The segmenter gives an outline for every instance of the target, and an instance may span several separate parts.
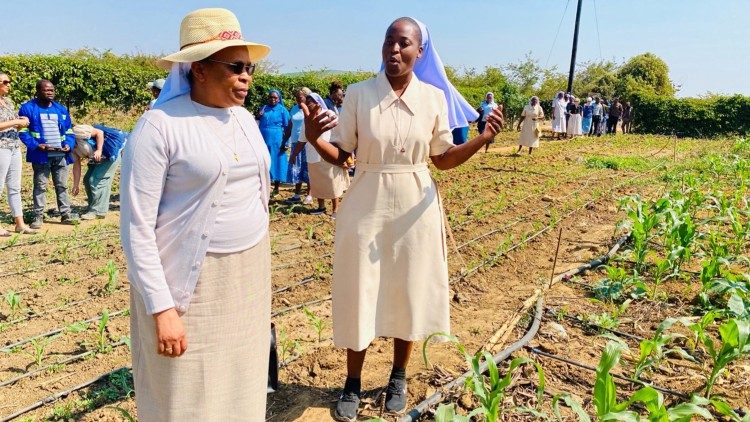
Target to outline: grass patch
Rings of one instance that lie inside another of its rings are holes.
[[[641,157],[623,157],[609,156],[607,157],[599,156],[586,157],[585,164],[587,168],[598,169],[611,169],[616,171],[623,170],[630,170],[639,172],[649,169],[652,165],[649,160]]]

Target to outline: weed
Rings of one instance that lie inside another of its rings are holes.
[[[6,247],[11,247],[17,244],[18,240],[19,240],[20,234],[17,233],[12,236],[6,241]]]
[[[285,362],[287,358],[293,356],[296,351],[300,348],[299,342],[288,337],[286,332],[283,328],[279,330],[278,341],[280,356],[280,361]]]

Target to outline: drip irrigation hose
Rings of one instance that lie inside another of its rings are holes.
[[[442,401],[447,392],[464,385],[465,381],[471,376],[472,370],[466,372],[420,403],[413,408],[404,416],[398,422],[409,422],[416,421],[428,411],[432,407]],[[543,311],[543,297],[540,297],[536,302],[534,318],[531,326],[525,335],[507,348],[499,352],[493,356],[494,363],[498,363],[506,359],[513,353],[524,347],[536,334],[539,328],[541,320],[541,315]],[[483,373],[488,370],[488,363],[486,362],[479,366],[479,371]]]
[[[401,422],[412,422],[417,420],[425,414],[429,409],[442,401],[448,392],[463,385],[473,371],[469,370],[417,405],[398,421]],[[493,356],[493,360],[497,364],[525,346],[533,339],[538,331],[544,311],[544,297],[542,293],[536,302],[532,325],[523,337],[503,350]],[[562,273],[552,279],[559,281],[605,263],[614,255],[627,240],[630,236],[630,232],[620,238],[606,254],[588,263]],[[483,373],[488,369],[487,362],[480,366],[479,370]]]
[[[46,332],[17,342],[9,345],[4,346],[0,351],[6,353],[11,351],[15,348],[26,344],[34,340],[41,338],[48,337],[64,332],[67,327],[63,327]],[[129,307],[109,314],[109,318],[115,317],[125,313],[129,311]],[[80,322],[80,323],[89,324],[98,321],[102,318],[101,315]]]
[[[529,351],[537,355],[557,360],[565,363],[574,366],[591,371],[596,372],[597,368],[574,360],[562,357],[549,353],[543,351],[533,347],[526,345],[525,348]],[[681,392],[658,386],[653,384],[638,380],[634,380],[618,374],[614,374],[610,373],[614,378],[639,385],[651,387],[663,393],[678,397],[685,400],[689,398],[687,395]]]
[[[25,373],[4,381],[0,382],[0,387],[4,387],[8,385],[13,384],[20,380],[30,377],[42,372],[46,371],[56,365],[62,365],[86,358],[88,356],[99,353],[95,350],[89,350],[54,363]],[[113,349],[120,346],[127,344],[126,340],[122,340],[109,344]]]
[[[94,378],[90,380],[75,386],[67,390],[59,392],[44,398],[28,406],[0,419],[0,422],[8,422],[22,415],[45,405],[56,401],[61,398],[63,398],[74,392],[106,379],[113,374],[124,369],[127,370],[131,370],[131,366],[124,366],[126,367],[121,367]]]

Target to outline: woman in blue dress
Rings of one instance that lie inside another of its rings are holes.
[[[287,148],[283,141],[285,131],[291,121],[291,117],[289,113],[282,103],[282,96],[280,90],[272,89],[268,95],[268,103],[262,107],[259,112],[259,128],[271,156],[270,177],[273,184],[273,189],[272,196],[277,195],[279,191],[279,184],[288,182],[288,160],[286,152]]]

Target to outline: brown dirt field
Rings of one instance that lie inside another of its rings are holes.
[[[588,168],[584,158],[591,156],[642,157],[646,168],[672,165],[672,138],[624,136],[546,142],[532,155],[514,155],[516,133],[504,133],[487,154],[480,152],[462,167],[448,172],[435,172],[452,232],[449,260],[452,293],[451,314],[452,331],[471,352],[478,350],[507,321],[517,314],[522,303],[550,278],[558,229],[551,230],[505,255],[493,256],[557,220],[564,229],[555,273],[562,272],[605,253],[616,239],[615,226],[622,217],[616,199],[628,194],[657,195],[663,188],[659,178],[664,170]],[[97,317],[105,308],[112,312],[128,309],[128,288],[117,228],[118,217],[116,197],[108,219],[83,223],[77,227],[46,223],[47,235],[21,236],[12,247],[0,240],[0,294],[10,290],[21,292],[22,310],[12,313],[4,302],[0,307],[0,347],[79,321]],[[278,330],[299,345],[282,358],[295,358],[280,371],[281,390],[268,396],[267,419],[273,421],[327,421],[345,377],[345,353],[331,344],[330,292],[334,223],[329,217],[296,213],[284,214],[283,209],[271,217],[273,289],[292,288],[273,294],[273,312],[315,300],[308,308],[327,322],[320,341],[301,309],[288,310],[273,318]],[[11,385],[0,387],[0,416],[7,415],[32,403],[131,363],[128,346],[118,346],[108,353],[57,366]],[[16,420],[72,419],[87,421],[123,421],[114,405],[136,415],[134,399],[120,391],[106,397],[102,395],[113,383],[102,381],[25,414]],[[408,370],[410,407],[465,370],[465,363],[450,344],[433,344],[429,349],[434,369],[428,369],[421,363],[421,345],[417,344]],[[533,346],[596,366],[605,340],[569,320],[546,315],[541,332],[555,320],[564,326],[568,339],[561,340],[538,335]],[[379,394],[387,381],[392,353],[392,341],[378,338],[370,347],[363,375],[363,390],[367,392],[361,419],[381,416],[392,421],[392,415],[381,415]],[[647,337],[665,316],[686,315],[685,303],[643,301],[632,305],[621,318],[620,330]],[[546,308],[572,316],[605,312],[607,305],[591,302],[589,292],[574,283],[558,283],[546,294]],[[547,374],[549,392],[565,391],[589,399],[594,374],[537,356]],[[43,365],[89,350],[96,331],[93,323],[84,332],[64,332],[48,345]],[[701,372],[695,367],[673,365],[663,373],[651,374],[656,383],[689,392],[702,386]],[[750,367],[746,361],[715,387],[737,406],[748,405],[748,390],[732,387],[750,380]],[[36,367],[28,345],[1,356],[0,382]],[[675,149],[680,162],[723,147],[721,141],[681,140]],[[521,374],[507,400],[521,405],[534,396],[533,374]],[[106,330],[110,342],[117,342],[130,332],[126,314],[113,317]],[[111,295],[101,291],[108,277],[99,271],[110,260],[119,267],[118,288]],[[515,327],[505,346],[524,334],[528,317]],[[595,271],[584,275],[579,281],[591,284],[602,275]],[[688,297],[683,286],[666,284],[664,288]],[[479,266],[476,272],[462,278],[462,271]],[[292,195],[287,186],[280,199]],[[522,350],[513,356],[533,356]],[[24,199],[28,202],[30,189],[24,189]],[[472,405],[465,396],[460,405]],[[7,214],[7,205],[1,204],[0,211]],[[590,399],[583,406],[591,410]]]

